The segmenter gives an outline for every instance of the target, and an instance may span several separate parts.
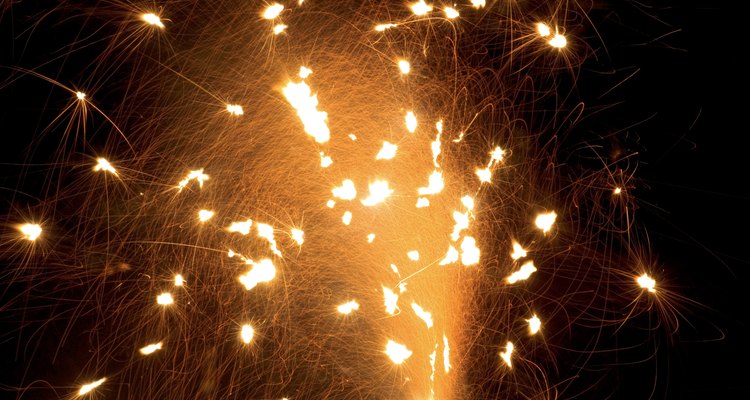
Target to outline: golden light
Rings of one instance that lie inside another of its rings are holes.
[[[435,170],[430,176],[428,180],[428,186],[424,187],[418,188],[419,195],[433,195],[439,193],[443,190],[445,185],[441,171]]]
[[[512,354],[514,350],[514,346],[509,340],[506,345],[505,351],[501,352],[499,354],[508,367],[512,367],[511,358]]]
[[[409,350],[406,346],[398,343],[392,340],[389,340],[386,345],[385,353],[395,364],[399,365],[409,358],[410,358],[413,352]]]
[[[510,284],[514,284],[520,281],[528,279],[531,275],[533,273],[537,271],[537,268],[534,266],[533,261],[528,261],[522,265],[518,271],[514,272],[505,279]]]
[[[157,297],[157,304],[162,305],[171,305],[174,303],[174,299],[171,293],[166,292],[159,294]]]
[[[461,261],[462,265],[466,266],[470,266],[479,263],[480,257],[480,250],[476,245],[476,241],[473,237],[469,236],[465,236],[462,241],[460,246],[461,250]]]
[[[481,8],[485,6],[486,4],[486,0],[471,0],[472,6],[476,8]]]
[[[427,4],[424,0],[421,0],[417,2],[410,5],[410,7],[413,13],[417,16],[423,16],[432,11],[433,9],[432,5]]]
[[[369,196],[361,201],[362,204],[369,207],[384,202],[394,191],[390,189],[388,181],[382,180],[377,180],[369,185]]]
[[[450,348],[447,336],[443,335],[443,347],[444,345],[443,354],[443,359],[444,373],[448,373],[451,368],[450,359]]]
[[[460,16],[458,11],[455,9],[451,7],[446,7],[445,6],[444,11],[446,18],[450,19],[454,19]]]
[[[276,35],[278,35],[284,32],[289,27],[285,24],[278,24],[273,27],[273,33]]]
[[[408,111],[406,114],[405,118],[405,122],[407,129],[410,133],[414,133],[416,131],[417,125],[417,120],[416,116],[413,111]]]
[[[424,310],[421,306],[416,303],[412,303],[412,308],[415,313],[420,319],[424,321],[428,329],[433,327],[433,323],[432,315],[431,313]]]
[[[227,104],[226,106],[226,110],[232,115],[236,116],[240,116],[244,114],[244,111],[241,105],[235,104]]]
[[[351,212],[346,210],[342,217],[342,221],[344,225],[350,225],[353,216]]]
[[[421,208],[428,207],[430,204],[430,202],[428,198],[424,197],[419,197],[415,206],[417,208]]]
[[[322,168],[326,168],[330,166],[333,162],[331,157],[322,152],[320,152],[320,164]]]
[[[334,208],[335,204],[336,204],[334,200],[329,200],[326,202],[326,206],[329,208]]]
[[[230,226],[225,229],[229,232],[239,233],[243,235],[248,235],[252,226],[253,222],[250,218],[245,221],[232,222]]]
[[[177,286],[183,286],[185,282],[185,281],[182,275],[180,274],[176,274],[174,278],[174,285]]]
[[[530,334],[533,335],[539,332],[541,328],[541,320],[535,315],[533,315],[530,319],[526,320],[528,322],[529,330]]]
[[[310,76],[313,72],[310,68],[303,66],[301,66],[298,74],[300,78],[305,79]]]
[[[162,349],[162,342],[151,344],[150,344],[139,349],[139,352],[143,355],[149,355],[157,351]]]
[[[440,266],[451,264],[457,262],[459,259],[459,253],[457,249],[453,246],[449,244],[449,248],[444,257],[439,263]]]
[[[304,242],[304,233],[303,231],[299,229],[293,228],[291,231],[291,236],[294,241],[299,245],[301,246]]]
[[[492,174],[489,168],[485,168],[479,169],[478,167],[475,172],[479,179],[481,183],[489,183],[491,182]]]
[[[109,162],[109,161],[104,158],[101,158],[101,157],[96,159],[97,163],[94,167],[93,170],[98,172],[99,171],[103,171],[112,173],[113,175],[118,176],[118,175],[115,169]]]
[[[502,148],[498,147],[496,147],[491,153],[491,162],[498,162],[503,160],[505,152]]]
[[[463,213],[457,212],[459,211],[454,211],[453,216],[455,223],[451,237],[451,241],[456,241],[459,239],[461,231],[469,227],[469,212]]]
[[[546,24],[542,22],[540,22],[536,24],[537,31],[538,33],[541,37],[546,37],[551,35],[551,31],[550,27]]]
[[[81,386],[78,392],[78,396],[82,396],[87,394],[104,383],[106,380],[106,378],[102,378],[98,380]]]
[[[79,91],[75,91],[77,92],[75,93],[78,100],[84,100],[86,96],[85,93]]]
[[[261,16],[265,19],[271,20],[277,18],[281,13],[284,9],[284,6],[278,3],[274,3],[265,8]]]
[[[638,285],[642,288],[647,290],[652,293],[656,291],[655,288],[656,283],[654,279],[650,277],[647,273],[644,273],[644,274],[638,277],[637,280]]]
[[[346,303],[342,304],[337,307],[337,311],[342,314],[347,315],[351,314],[354,311],[359,310],[360,306],[359,303],[354,300],[353,300]]]
[[[275,240],[274,232],[274,228],[270,225],[256,222],[256,227],[258,231],[258,236],[267,240],[269,244],[271,250],[276,256],[282,257],[281,253],[277,247],[277,243]]]
[[[208,175],[204,174],[204,169],[200,169],[198,170],[194,170],[190,171],[188,175],[182,180],[178,184],[178,188],[180,191],[183,189],[193,180],[197,181],[199,183],[199,187],[202,188],[205,181],[209,179]]]
[[[567,43],[567,41],[566,37],[561,34],[557,33],[551,38],[548,42],[552,47],[560,49],[566,47]]]
[[[329,141],[330,137],[330,131],[327,125],[327,113],[317,109],[318,103],[317,95],[312,95],[310,87],[304,82],[295,83],[290,81],[283,89],[283,93],[287,100],[297,111],[298,116],[303,123],[305,132],[314,138],[317,143],[325,143]]]
[[[153,13],[146,13],[142,15],[142,20],[151,25],[156,26],[160,28],[164,28],[165,27],[160,18],[160,17]]]
[[[31,223],[27,223],[22,225],[17,228],[22,234],[25,239],[31,241],[35,241],[41,234],[43,230],[39,224]]]
[[[376,236],[374,233],[371,233],[367,235],[367,242],[372,244]]]
[[[519,259],[527,256],[527,250],[524,249],[520,244],[513,240],[512,244],[513,252],[511,253],[511,257],[514,261]]]
[[[460,199],[463,206],[468,210],[473,210],[475,206],[475,203],[474,198],[468,195],[465,195]]]
[[[402,59],[398,61],[398,66],[401,73],[405,75],[409,73],[411,69],[409,61]]]
[[[376,160],[389,160],[395,157],[398,147],[398,146],[387,141],[384,141],[381,148],[376,156]]]
[[[254,337],[254,328],[249,324],[245,324],[241,326],[240,334],[240,338],[243,343],[247,344],[251,343]]]
[[[535,220],[535,224],[537,228],[541,229],[545,234],[550,231],[558,215],[553,211],[548,213],[542,213],[538,214]]]
[[[615,195],[618,195],[622,193],[622,188],[618,187],[615,187],[613,191],[614,196]]]
[[[414,261],[418,261],[420,259],[420,255],[419,251],[415,250],[414,250],[407,252],[407,256],[410,260]]]
[[[248,262],[253,267],[247,272],[239,277],[239,282],[243,285],[246,290],[251,290],[260,283],[267,283],[274,279],[276,274],[276,269],[273,263],[270,259],[262,259],[261,261],[256,263],[249,259]]]
[[[399,309],[398,304],[397,306],[399,296],[390,289],[384,286],[383,285],[384,303],[385,307],[388,314],[394,315]]]
[[[202,209],[198,211],[198,218],[200,222],[205,222],[211,219],[215,214],[215,212],[210,210]]]
[[[387,24],[382,24],[376,25],[374,29],[379,32],[382,32],[386,30],[397,26],[397,24],[389,23],[385,23]]]

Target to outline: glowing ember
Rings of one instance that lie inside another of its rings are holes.
[[[511,358],[512,354],[514,350],[514,346],[509,340],[506,345],[506,347],[505,351],[501,352],[499,354],[502,359],[506,364],[508,367],[512,367]]]
[[[143,347],[139,349],[139,352],[144,355],[149,355],[157,351],[162,349],[162,342],[158,342],[160,343],[151,344]]]
[[[558,215],[553,211],[552,212],[539,214],[535,220],[535,225],[545,233],[550,231]]]
[[[96,388],[103,384],[106,380],[106,378],[102,378],[98,380],[87,384],[82,385],[79,390],[78,393],[79,397],[89,393]]]
[[[253,327],[252,326],[248,324],[244,324],[241,328],[240,333],[240,337],[243,343],[248,344],[252,342],[254,335],[255,332]]]
[[[142,15],[142,20],[151,25],[156,26],[160,28],[164,28],[165,27],[160,18],[160,17],[152,13],[146,13]]]
[[[650,292],[655,292],[655,287],[656,283],[654,279],[651,278],[648,274],[644,273],[644,274],[638,277],[637,280],[638,285],[642,288],[646,289]]]
[[[19,226],[18,229],[23,235],[24,239],[31,241],[35,241],[42,234],[42,227],[38,224],[27,223]]]
[[[513,273],[509,276],[506,279],[509,284],[513,284],[519,281],[525,280],[529,278],[531,274],[537,271],[537,269],[534,265],[532,261],[528,261],[521,266],[519,270]]]
[[[402,364],[406,360],[414,353],[407,348],[407,347],[392,340],[389,340],[386,345],[385,352],[392,361],[396,364]]]
[[[337,307],[338,312],[345,315],[349,315],[350,314],[354,311],[359,310],[360,306],[356,301],[353,300],[346,303],[342,304]]]
[[[174,301],[173,297],[170,293],[166,292],[157,296],[157,304],[162,305],[170,305],[174,303]]]

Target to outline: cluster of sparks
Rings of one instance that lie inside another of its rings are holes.
[[[439,234],[444,236],[443,254],[437,261],[423,255],[429,252],[416,248],[404,254],[409,262],[420,266],[417,272],[401,275],[396,259],[385,263],[384,268],[392,278],[371,289],[380,297],[378,309],[372,311],[373,301],[360,293],[363,298],[345,297],[330,304],[330,310],[341,315],[344,325],[361,313],[372,315],[380,312],[383,318],[417,318],[430,335],[417,338],[401,336],[376,338],[382,359],[399,366],[406,365],[418,358],[429,361],[431,369],[428,398],[435,395],[436,364],[439,359],[447,376],[454,369],[451,351],[451,335],[461,328],[450,328],[446,312],[431,310],[431,299],[420,299],[418,294],[411,295],[410,301],[404,300],[415,277],[428,268],[479,269],[483,261],[483,246],[494,246],[483,242],[481,233],[474,225],[482,209],[481,196],[484,189],[496,184],[496,177],[513,158],[512,148],[504,148],[502,143],[487,147],[482,164],[473,166],[472,182],[458,193],[451,181],[451,171],[443,169],[442,156],[446,146],[460,144],[464,133],[444,131],[444,120],[430,120],[407,105],[393,107],[401,112],[403,125],[394,129],[407,137],[430,136],[424,147],[425,161],[433,172],[419,178],[424,183],[406,191],[404,185],[375,174],[365,180],[344,174],[329,188],[330,198],[318,205],[320,209],[336,215],[355,241],[374,245],[382,232],[369,232],[358,237],[357,221],[373,219],[366,212],[381,213],[388,209],[394,200],[408,198],[415,209],[404,212],[443,213],[445,203],[454,205],[447,211],[454,224]],[[301,228],[302,220],[297,227],[259,222],[263,220],[278,221],[275,216],[234,217],[224,214],[219,206],[208,208],[204,204],[191,211],[200,227],[218,226],[227,239],[221,250],[231,262],[240,262],[246,268],[235,276],[235,285],[251,293],[261,286],[287,284],[279,280],[283,263],[290,255],[305,252],[309,242],[321,239],[309,235],[316,227]],[[282,87],[279,99],[285,100],[288,113],[295,113],[298,118],[297,132],[310,135],[311,155],[320,158],[320,169],[327,169],[338,164],[330,142],[337,140],[357,141],[357,134],[336,132],[330,126],[325,97],[320,101],[312,84],[316,75],[314,65],[303,65],[294,78],[278,83]],[[547,238],[553,237],[564,217],[552,209],[526,215],[525,224],[536,231],[536,239],[525,244],[510,238],[511,248],[504,250],[508,274],[494,277],[510,290],[536,278],[534,274],[545,268],[544,263],[534,260],[535,253]],[[490,6],[483,0],[474,0],[462,5],[444,6],[421,0],[406,5],[417,19],[444,18],[458,24],[463,14],[480,12]],[[184,196],[197,191],[208,191],[221,184],[209,168],[185,169],[184,175],[172,185],[173,196]],[[164,309],[175,308],[197,284],[184,270],[172,275],[174,288],[152,294],[151,300]],[[378,141],[376,147],[368,149],[368,156],[379,163],[388,163],[410,155],[401,153],[401,142],[392,136]],[[568,41],[559,27],[537,22],[528,28],[541,43],[545,43],[554,51],[566,48]],[[258,11],[262,20],[270,21],[273,35],[286,33],[285,15],[294,12],[291,6],[274,3]],[[496,356],[499,365],[510,370],[516,366],[515,360],[523,345],[506,340],[497,343]],[[253,347],[263,329],[238,315],[236,321],[237,342]],[[16,226],[19,238],[32,242],[44,242],[47,228],[44,224],[28,221]],[[115,167],[128,162],[97,157],[91,168],[95,174],[106,174],[120,179],[123,174]],[[170,342],[155,336],[149,344],[135,344],[143,357],[170,350]],[[545,316],[532,312],[522,317],[529,335],[543,335]],[[231,248],[242,239],[262,241],[261,253],[246,256]],[[113,377],[102,377],[80,386],[77,396],[89,396],[112,381]],[[650,294],[657,294],[657,283],[649,274],[632,277],[632,284]],[[420,73],[419,68],[405,58],[395,59],[394,73],[405,77]],[[167,32],[169,21],[150,11],[140,16],[142,23]],[[247,118],[249,105],[224,104],[229,119]],[[383,22],[370,28],[378,33],[395,30],[415,20]],[[417,340],[428,340],[431,353],[422,354],[413,343]],[[76,99],[91,102],[83,92],[75,92]],[[615,195],[623,195],[621,187],[607,188]],[[441,230],[427,222],[425,229]],[[180,295],[173,294],[172,290],[180,290]],[[298,8],[307,4],[299,1]]]

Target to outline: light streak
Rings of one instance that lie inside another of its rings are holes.
[[[174,299],[171,293],[166,292],[159,294],[157,297],[157,304],[162,305],[171,305],[174,303]]]
[[[81,386],[78,392],[78,396],[82,396],[87,394],[94,390],[96,388],[103,384],[106,380],[106,378],[102,378],[98,380],[90,383],[81,385]]]
[[[405,116],[405,124],[407,128],[407,129],[410,133],[414,133],[416,131],[417,125],[418,124],[416,116],[413,111],[408,111]]]
[[[450,348],[448,339],[446,335],[443,335],[443,360],[444,372],[447,373],[449,372],[451,368],[450,357]]]
[[[392,340],[389,340],[386,345],[385,352],[394,364],[400,365],[409,358],[414,353],[404,345],[396,342]]]
[[[162,342],[151,344],[150,344],[139,349],[139,352],[143,355],[149,355],[157,351],[162,349]]]
[[[248,220],[232,222],[230,226],[225,229],[229,232],[239,233],[243,235],[248,235],[253,224],[253,221],[250,219],[246,219]]]
[[[514,345],[509,340],[506,345],[505,351],[500,352],[499,354],[502,359],[506,364],[508,367],[512,367],[511,358],[512,354],[514,350]]]
[[[297,113],[303,124],[305,132],[314,138],[317,143],[325,143],[329,141],[330,137],[330,131],[327,125],[327,113],[317,109],[318,103],[317,96],[312,94],[309,86],[304,82],[295,83],[290,81],[283,89],[283,93],[287,100],[297,111]]]
[[[245,344],[247,344],[251,343],[254,337],[254,332],[255,334],[254,328],[249,324],[245,324],[241,326],[240,335],[240,337],[241,341]]]
[[[274,234],[274,228],[270,225],[262,223],[256,223],[256,227],[258,231],[258,236],[267,240],[270,246],[271,251],[277,256],[282,257],[281,253],[278,249]]]
[[[548,213],[539,213],[535,220],[535,225],[546,234],[550,231],[558,215],[553,211]]]
[[[394,315],[399,309],[398,304],[397,306],[399,296],[390,289],[384,286],[383,287],[384,303],[386,310],[388,314]]]
[[[206,174],[204,174],[204,169],[194,170],[190,171],[188,175],[182,180],[178,184],[178,188],[181,192],[190,182],[190,181],[194,180],[198,182],[200,188],[202,188],[205,181],[209,179],[209,176]]]
[[[163,23],[162,22],[160,17],[153,13],[146,13],[141,16],[141,17],[145,22],[151,25],[156,26],[160,28],[164,28],[165,27]]]
[[[350,301],[340,305],[337,307],[337,311],[342,314],[347,315],[351,314],[354,311],[359,310],[360,306],[359,303],[354,300]]]
[[[513,252],[511,253],[511,257],[514,261],[527,256],[527,250],[524,249],[520,244],[513,240],[512,244]]]
[[[284,6],[278,3],[274,3],[266,7],[261,16],[265,19],[271,20],[277,18],[281,13],[284,9]]]
[[[528,261],[522,265],[518,271],[514,272],[505,279],[510,284],[514,284],[520,281],[528,279],[531,275],[533,273],[537,271],[537,269],[534,265],[532,261]]]
[[[397,26],[397,24],[389,23],[385,23],[387,24],[382,24],[376,25],[374,29],[379,32],[382,32],[386,30]]]
[[[378,204],[384,202],[394,191],[390,189],[388,181],[381,180],[377,180],[369,185],[369,193],[368,197],[362,200],[361,203],[366,206],[370,207]]]
[[[376,160],[389,160],[395,157],[398,146],[387,141],[384,141],[381,148],[376,156]]]
[[[424,321],[428,329],[433,327],[433,322],[432,315],[431,313],[424,310],[421,306],[416,303],[412,303],[412,308],[415,313],[418,317]]]
[[[654,279],[650,277],[647,273],[644,273],[636,279],[636,280],[638,284],[641,288],[646,289],[650,292],[654,293],[656,291],[655,289],[656,283]]]
[[[27,223],[22,225],[17,228],[23,235],[25,239],[30,241],[34,241],[39,238],[43,230],[39,224],[31,223]]]

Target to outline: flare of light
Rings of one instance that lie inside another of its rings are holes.
[[[471,0],[472,6],[478,9],[479,8],[484,7],[486,4],[486,0]]]
[[[416,131],[417,125],[417,119],[413,111],[408,111],[406,114],[405,118],[405,122],[407,129],[410,133],[414,133]]]
[[[479,178],[480,182],[486,183],[490,183],[491,182],[492,174],[489,168],[485,168],[479,169],[478,167],[475,172],[476,174]]]
[[[399,275],[399,271],[397,266],[396,265],[391,263],[390,266],[391,270],[396,274]]]
[[[160,343],[150,344],[139,349],[139,352],[143,355],[149,355],[157,351],[162,349],[162,342],[158,342]]]
[[[366,206],[373,206],[384,201],[393,193],[393,190],[389,188],[389,184],[388,181],[382,180],[378,180],[368,185],[370,193],[368,197],[362,200],[361,203]]]
[[[441,152],[441,143],[442,125],[442,121],[437,121],[436,126],[438,132],[434,141],[431,142],[431,149],[433,156],[433,164],[436,168],[440,167],[437,161],[437,159]]]
[[[426,311],[420,306],[416,303],[412,303],[412,308],[415,313],[418,317],[424,321],[428,329],[432,327],[433,325],[432,313]]]
[[[274,3],[265,8],[261,16],[265,19],[271,20],[277,18],[284,9],[284,6],[278,3]]]
[[[42,233],[42,227],[38,224],[28,223],[19,226],[18,229],[23,235],[24,239],[31,241],[35,241]]]
[[[226,106],[226,110],[231,114],[235,116],[240,116],[244,114],[244,111],[241,105],[235,104],[227,104]]]
[[[459,12],[455,9],[451,7],[446,7],[445,6],[444,11],[446,18],[450,19],[454,19],[460,16]]]
[[[449,343],[448,339],[446,335],[443,335],[443,342],[444,346],[443,353],[443,361],[444,369],[445,373],[448,373],[451,368],[450,359],[450,350]]]
[[[252,340],[254,336],[254,328],[249,324],[245,324],[241,326],[240,337],[243,343],[247,344],[251,343]]]
[[[419,195],[433,195],[441,192],[444,188],[444,182],[443,177],[441,171],[435,170],[430,176],[428,180],[428,186],[424,187],[418,188]]]
[[[432,11],[433,9],[432,5],[427,4],[424,0],[421,0],[417,2],[410,5],[410,7],[413,13],[418,16],[423,16]]]
[[[415,250],[412,250],[407,253],[407,257],[411,260],[413,261],[417,261],[421,258],[420,257],[419,251]]]
[[[199,210],[198,214],[198,218],[200,222],[205,222],[209,220],[215,215],[214,211],[202,209],[203,210]]]
[[[407,291],[407,283],[405,282],[403,282],[399,284],[399,293],[403,293]]]
[[[333,162],[331,157],[327,155],[326,155],[322,152],[320,152],[320,164],[322,168],[326,168],[330,166]]]
[[[344,200],[352,200],[356,198],[357,194],[356,188],[352,180],[348,179],[342,181],[342,185],[338,187],[335,187],[331,190],[334,197]]]
[[[359,310],[360,306],[359,303],[354,300],[353,300],[346,303],[342,304],[337,307],[338,312],[345,315],[349,315],[350,314],[354,311]]]
[[[314,72],[309,68],[304,66],[301,66],[298,74],[300,78],[305,79]]]
[[[240,233],[243,235],[248,235],[252,226],[253,222],[250,218],[245,221],[232,222],[230,226],[226,228],[228,232],[233,232]]]
[[[386,30],[397,26],[397,24],[389,23],[385,23],[387,24],[382,24],[376,25],[374,29],[379,32],[382,32]]]
[[[385,307],[388,314],[394,315],[399,309],[398,304],[397,306],[399,296],[390,289],[384,286],[383,285],[384,303]]]
[[[541,322],[539,318],[535,315],[533,315],[530,319],[526,320],[528,322],[529,326],[529,331],[531,335],[533,335],[539,332],[541,328]]]
[[[430,202],[428,198],[424,197],[419,197],[416,204],[416,208],[421,208],[428,207],[430,204]]]
[[[405,75],[410,73],[411,68],[410,65],[409,61],[402,59],[398,61],[398,66],[401,73]]]
[[[334,200],[329,200],[326,202],[326,206],[329,208],[333,208],[335,205],[336,204]]]
[[[476,241],[473,237],[469,236],[465,236],[462,241],[460,246],[461,250],[461,261],[462,265],[467,266],[475,265],[479,262],[480,258],[480,250],[476,245]]]
[[[284,32],[289,27],[285,24],[278,24],[273,27],[273,33],[276,35],[278,35]]]
[[[297,113],[303,124],[305,132],[313,137],[317,143],[324,143],[329,141],[330,137],[330,131],[326,123],[327,119],[327,112],[317,110],[318,100],[316,95],[312,95],[310,87],[304,82],[295,83],[290,81],[282,91],[287,100],[297,111]]]
[[[387,141],[383,141],[383,145],[376,156],[376,160],[389,160],[395,157],[398,147],[398,146]]]
[[[461,202],[467,210],[473,210],[475,206],[474,198],[468,195],[466,195],[461,198]]]
[[[451,237],[452,241],[456,241],[459,239],[461,231],[469,227],[469,212],[461,213],[454,210],[453,217],[456,223],[455,223]]]
[[[545,234],[550,231],[558,215],[553,211],[548,213],[542,213],[537,216],[535,221],[535,225],[545,233]]]
[[[205,181],[209,179],[209,176],[206,174],[204,174],[204,169],[201,169],[189,171],[189,174],[182,180],[178,184],[178,189],[181,191],[188,185],[190,181],[194,180],[198,182],[201,189]]]
[[[347,135],[352,141],[356,141],[357,140],[357,136],[355,134],[351,133]]]
[[[184,279],[182,275],[180,274],[176,274],[174,278],[174,285],[177,286],[183,286],[184,284]]]
[[[398,343],[392,340],[389,340],[386,345],[385,352],[389,357],[395,364],[401,364],[413,354],[406,346]]]
[[[294,228],[291,231],[291,236],[294,241],[299,245],[301,246],[304,242],[304,231]]]
[[[618,195],[622,193],[622,188],[618,187],[616,187],[615,189],[614,187],[613,193],[614,195]]]
[[[491,164],[495,163],[493,162],[498,162],[503,160],[505,152],[502,148],[498,147],[496,147],[491,153]]]
[[[103,384],[106,380],[106,378],[102,378],[98,380],[81,386],[78,392],[78,396],[82,396],[89,393],[89,392]]]
[[[281,258],[282,256],[281,252],[278,250],[274,235],[274,228],[270,225],[262,223],[256,223],[256,227],[258,231],[258,236],[267,240],[273,253]]]
[[[499,354],[500,356],[507,365],[508,367],[512,367],[511,360],[511,356],[514,350],[514,346],[509,340],[506,345],[506,349],[504,352],[500,352]]]
[[[650,292],[655,292],[655,287],[656,283],[654,279],[653,279],[646,273],[645,273],[637,278],[637,282],[641,288],[647,289]]]
[[[540,22],[536,24],[537,31],[538,33],[541,37],[546,37],[551,35],[551,31],[550,27],[546,24],[542,22]]]
[[[517,260],[519,259],[527,256],[527,250],[526,250],[518,243],[514,241],[513,241],[512,245],[513,251],[510,256],[513,260]]]
[[[246,261],[252,265],[252,268],[247,272],[239,277],[240,283],[244,286],[246,290],[251,290],[260,283],[265,283],[274,279],[276,274],[276,269],[271,260],[269,259],[264,259],[257,263],[250,260]]]
[[[170,305],[174,303],[174,299],[171,293],[165,292],[157,296],[157,304],[162,305]]]
[[[373,243],[374,240],[376,236],[374,233],[371,233],[367,235],[367,239],[368,243]]]
[[[75,92],[77,93],[75,93],[78,100],[84,100],[86,96],[86,94],[82,92],[78,91]]]
[[[352,218],[352,213],[349,211],[345,211],[345,212],[342,217],[342,221],[344,225],[350,225]]]
[[[165,27],[160,18],[160,17],[153,13],[146,13],[142,15],[142,20],[151,25],[156,26],[160,28],[164,28]]]
[[[556,48],[562,48],[566,47],[567,43],[567,40],[565,36],[561,34],[557,33],[547,42],[553,47]]]
[[[118,176],[118,174],[115,169],[109,162],[109,161],[104,158],[99,157],[101,158],[97,158],[97,163],[92,170],[97,171],[104,171],[109,172],[116,176]]]
[[[459,253],[457,249],[453,246],[449,245],[448,251],[444,257],[439,263],[440,266],[451,264],[457,262],[459,259]]]
[[[429,360],[431,368],[431,372],[430,379],[431,383],[430,388],[431,394],[431,398],[434,398],[434,380],[435,372],[436,368],[435,367],[437,355],[437,348],[438,344],[436,342],[435,344],[435,348],[429,356]]]
[[[531,274],[537,271],[537,268],[534,266],[533,261],[528,261],[522,265],[518,271],[514,272],[505,279],[509,284],[513,284],[519,281],[525,280],[529,278]]]

